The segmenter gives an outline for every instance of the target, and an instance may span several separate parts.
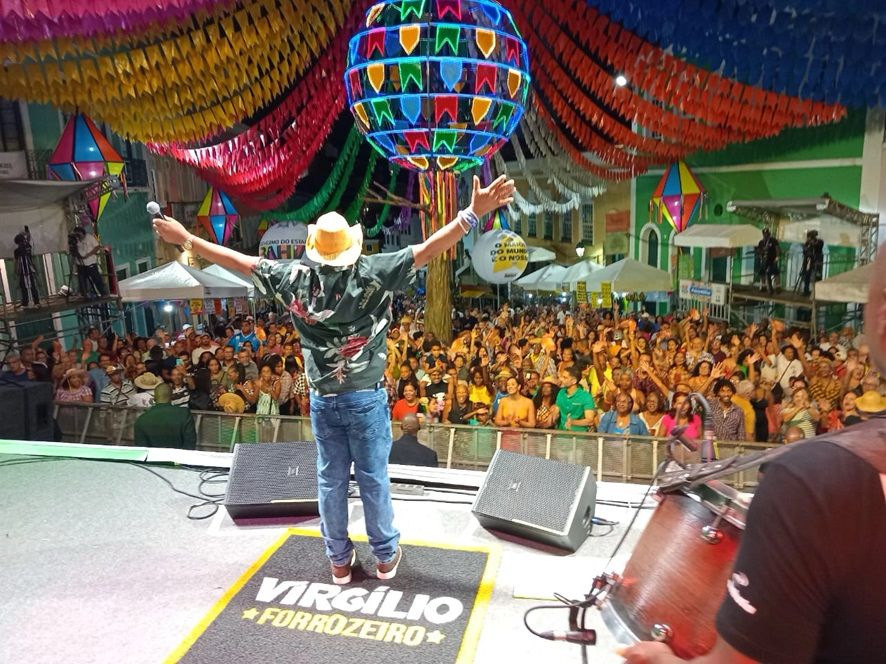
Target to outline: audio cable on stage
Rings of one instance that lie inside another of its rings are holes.
[[[139,468],[161,479],[173,492],[201,501],[190,506],[186,515],[189,520],[205,520],[215,515],[224,497],[224,490],[219,493],[206,491],[208,487],[219,484],[226,484],[229,470],[204,469],[178,465],[176,469],[199,473],[199,482],[196,494],[177,488],[169,478],[149,467],[139,463],[131,461],[118,462],[98,459],[89,459],[74,457],[57,457],[30,456],[22,458],[18,457],[0,460],[0,468],[55,461],[74,461],[98,463],[121,463]],[[206,509],[207,513],[195,515],[195,511]]]

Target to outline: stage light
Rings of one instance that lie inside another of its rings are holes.
[[[165,304],[163,308],[164,312],[168,313],[172,313],[174,310],[174,306],[171,304]]]
[[[615,80],[615,84],[619,87],[624,87],[627,85],[628,81],[626,77],[622,74],[620,74],[616,76]]]

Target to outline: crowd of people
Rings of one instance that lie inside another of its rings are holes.
[[[402,297],[396,301],[395,323],[388,332],[385,379],[394,421],[414,414],[422,422],[496,427],[510,430],[551,429],[637,435],[669,436],[678,426],[687,438],[698,439],[703,435],[702,415],[689,394],[704,394],[711,405],[715,439],[735,441],[792,441],[843,428],[886,408],[881,377],[872,367],[864,339],[849,327],[814,339],[773,319],[736,330],[695,310],[682,315],[655,316],[564,305],[454,311],[453,340],[447,343],[423,328],[421,304]],[[0,379],[52,381],[57,402],[98,402],[115,406],[150,407],[158,385],[170,385],[173,405],[195,409],[266,415],[309,415],[311,397],[299,337],[290,323],[270,314],[255,320],[250,316],[209,327],[187,325],[174,337],[161,328],[148,338],[89,330],[79,348],[64,351],[58,341],[46,345],[40,339],[9,358]]]
[[[848,426],[886,408],[880,375],[872,368],[865,341],[850,328],[812,338],[773,319],[736,330],[695,310],[681,315],[656,316],[582,307],[571,309],[565,305],[516,309],[505,305],[498,311],[471,310],[456,315],[454,340],[447,345],[421,329],[409,307],[389,337],[388,380],[394,387],[393,418],[412,412],[433,421],[455,424],[490,425],[511,429],[527,428],[601,432],[611,434],[669,436],[678,425],[688,438],[701,438],[703,422],[692,393],[704,395],[711,406],[715,439],[735,441],[792,441]]]

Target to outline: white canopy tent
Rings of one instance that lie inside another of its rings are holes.
[[[16,180],[0,180],[0,258],[13,258],[16,247],[12,239],[27,225],[32,237],[32,246],[35,254],[42,254],[68,251],[68,230],[65,209],[65,200],[71,196],[94,184],[94,180],[73,182]]]
[[[564,282],[562,278],[567,270],[564,266],[553,264],[545,267],[520,278],[514,283],[526,290],[541,291],[559,291]]]
[[[569,284],[571,286],[577,283],[588,281],[592,275],[603,269],[603,266],[589,260],[581,260],[568,268],[560,282]]]
[[[588,291],[600,291],[603,283],[610,283],[613,292],[623,293],[638,292],[672,291],[674,287],[671,275],[667,272],[650,266],[630,258],[627,258],[597,270],[586,280]]]
[[[551,262],[556,260],[556,254],[552,251],[543,247],[530,246],[528,249],[528,263],[545,262]]]
[[[869,287],[873,272],[873,264],[871,263],[816,283],[814,287],[814,297],[816,301],[863,304],[868,302]]]
[[[750,224],[697,224],[676,235],[674,241],[674,245],[682,247],[691,247],[709,249],[730,249],[757,245],[762,238],[762,230],[755,226]]]
[[[120,295],[125,302],[226,298],[237,297],[248,297],[248,291],[246,286],[234,282],[176,262],[171,262],[119,282],[118,287]]]
[[[232,282],[243,286],[247,288],[247,292],[250,299],[254,297],[255,289],[254,285],[250,279],[241,273],[229,270],[219,265],[214,264],[202,269],[203,273],[222,278]]]

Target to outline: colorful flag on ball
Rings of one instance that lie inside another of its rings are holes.
[[[265,218],[261,219],[257,227],[257,236],[260,241],[270,227],[271,223],[269,219]]]
[[[658,212],[658,222],[665,218],[672,226],[677,233],[684,231],[692,221],[698,220],[704,196],[704,189],[684,161],[679,161],[666,169],[653,194],[650,204],[650,213],[655,207]]]
[[[197,220],[207,231],[211,240],[220,245],[224,245],[230,240],[234,227],[239,219],[239,215],[227,195],[223,192],[211,187],[202,202],[197,214]]]
[[[71,181],[99,179],[110,176],[118,177],[125,190],[124,160],[87,115],[76,114],[71,116],[48,163],[52,175],[61,180]],[[103,188],[96,197],[88,201],[93,220],[97,222],[103,213],[111,194],[109,189]]]

